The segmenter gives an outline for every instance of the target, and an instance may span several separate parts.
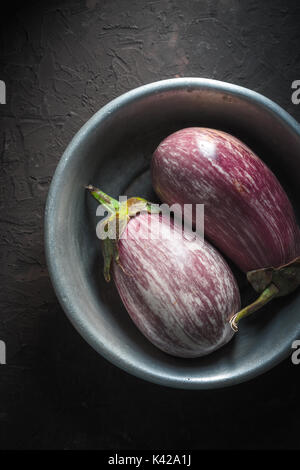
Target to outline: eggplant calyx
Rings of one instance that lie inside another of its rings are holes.
[[[244,308],[232,316],[229,320],[230,325],[232,329],[236,332],[238,331],[238,324],[241,319],[253,313],[271,301],[274,297],[278,296],[279,290],[275,284],[271,283],[261,294],[255,301]]]
[[[249,271],[247,274],[247,278],[250,283],[256,292],[260,293],[264,291],[271,283],[275,284],[279,291],[277,295],[279,297],[287,295],[294,291],[300,284],[300,257],[298,257],[286,264],[276,268],[272,267],[265,268]]]
[[[256,292],[260,293],[260,296],[251,304],[232,316],[229,321],[232,328],[235,332],[238,331],[238,322],[243,318],[254,312],[262,307],[275,297],[281,297],[292,293],[300,284],[300,256],[290,262],[277,268],[271,267],[249,271],[246,277]]]
[[[124,271],[119,259],[119,253],[118,242],[122,235],[130,219],[142,212],[155,213],[160,213],[161,211],[158,205],[149,203],[147,200],[136,197],[130,198],[120,202],[109,196],[105,193],[92,185],[84,186],[98,202],[105,208],[109,215],[99,222],[98,228],[101,234],[102,244],[102,250],[104,261],[104,267],[103,272],[105,280],[109,282],[111,278],[110,273],[113,259]]]

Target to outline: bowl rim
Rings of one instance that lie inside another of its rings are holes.
[[[80,311],[76,311],[76,306],[65,296],[63,284],[60,280],[59,264],[57,263],[55,254],[54,231],[52,221],[56,206],[61,178],[74,150],[81,141],[82,137],[91,129],[96,127],[107,116],[124,106],[138,99],[157,93],[170,90],[195,88],[212,90],[231,94],[256,103],[274,114],[300,138],[300,126],[296,120],[280,106],[260,93],[241,86],[226,82],[207,78],[187,77],[181,77],[162,80],[143,85],[126,92],[110,101],[96,112],[77,132],[67,146],[57,166],[51,182],[46,201],[44,223],[44,240],[46,260],[51,281],[60,304],[70,321],[83,338],[103,357],[114,365],[135,376],[150,382],[174,388],[191,389],[210,389],[221,388],[241,383],[249,380],[268,371],[288,356],[291,352],[291,345],[288,350],[285,343],[277,354],[268,361],[258,363],[252,368],[234,376],[215,378],[182,379],[170,374],[154,373],[143,367],[139,367],[120,357],[106,346],[104,342],[100,341],[96,330],[93,325],[82,321]],[[295,340],[300,332],[295,328]]]

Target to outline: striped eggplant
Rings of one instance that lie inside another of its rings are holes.
[[[239,267],[246,275],[256,291],[264,293],[264,302],[271,300],[274,296],[285,295],[295,289],[300,284],[300,233],[291,203],[276,177],[257,155],[241,141],[225,132],[213,129],[193,127],[180,130],[169,136],[160,143],[153,155],[152,162],[152,179],[154,188],[161,200],[171,205],[175,203],[184,204],[204,204],[205,234],[209,240]],[[271,286],[268,292],[263,291]]]
[[[109,238],[103,239],[104,269],[105,280],[109,281],[111,273],[120,296],[132,320],[143,334],[156,346],[163,351],[174,356],[189,358],[202,356],[212,352],[228,342],[234,334],[228,320],[240,309],[240,298],[238,288],[232,273],[222,256],[208,243],[196,236],[192,239],[183,236],[181,225],[172,222],[170,231],[170,218],[155,211],[147,201],[137,198],[133,198],[124,203],[120,203],[92,186],[87,186],[91,193],[105,208],[112,216],[101,224],[106,224],[105,232],[110,233],[109,224],[121,223],[115,240]]]

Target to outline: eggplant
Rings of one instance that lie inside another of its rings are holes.
[[[176,204],[204,204],[204,226],[205,236],[243,271],[247,273],[247,277],[256,291],[265,294],[259,300],[259,305],[276,296],[285,295],[293,291],[300,284],[300,233],[292,206],[284,190],[275,175],[253,151],[237,138],[220,130],[197,127],[181,129],[167,137],[159,144],[153,155],[151,166],[153,186],[160,199],[169,205]]]
[[[171,355],[186,358],[199,357],[210,353],[227,343],[235,335],[228,321],[240,309],[240,297],[238,287],[232,272],[223,257],[207,242],[196,236],[192,239],[183,235],[182,227],[165,215],[160,214],[157,207],[140,198],[133,198],[121,203],[90,185],[88,189],[110,214],[109,218],[102,221],[103,234],[104,276],[108,282],[112,274],[117,289],[131,319],[148,340],[161,350]],[[116,239],[104,236],[110,232],[111,227],[117,225]]]

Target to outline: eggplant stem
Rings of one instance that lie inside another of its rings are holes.
[[[253,313],[265,305],[278,295],[279,291],[275,284],[271,283],[254,302],[250,304],[232,316],[229,321],[231,327],[235,332],[238,331],[238,324],[241,319]]]
[[[109,282],[111,277],[110,273],[113,260],[117,263],[120,268],[127,274],[119,259],[118,241],[130,218],[133,217],[142,211],[146,211],[149,213],[160,213],[161,211],[157,205],[153,205],[144,199],[140,198],[131,198],[120,203],[115,199],[111,197],[99,189],[90,184],[85,186],[85,187],[90,193],[111,215],[108,220],[105,220],[106,227],[108,232],[107,237],[102,240],[102,249],[104,260],[104,269],[103,271],[105,280]],[[113,239],[109,237],[109,230],[110,224],[113,224],[116,223],[118,228]]]
[[[105,207],[105,209],[112,213],[114,213],[119,210],[120,205],[118,201],[92,185],[89,185],[85,186],[85,189],[89,190],[92,196],[101,204]]]

